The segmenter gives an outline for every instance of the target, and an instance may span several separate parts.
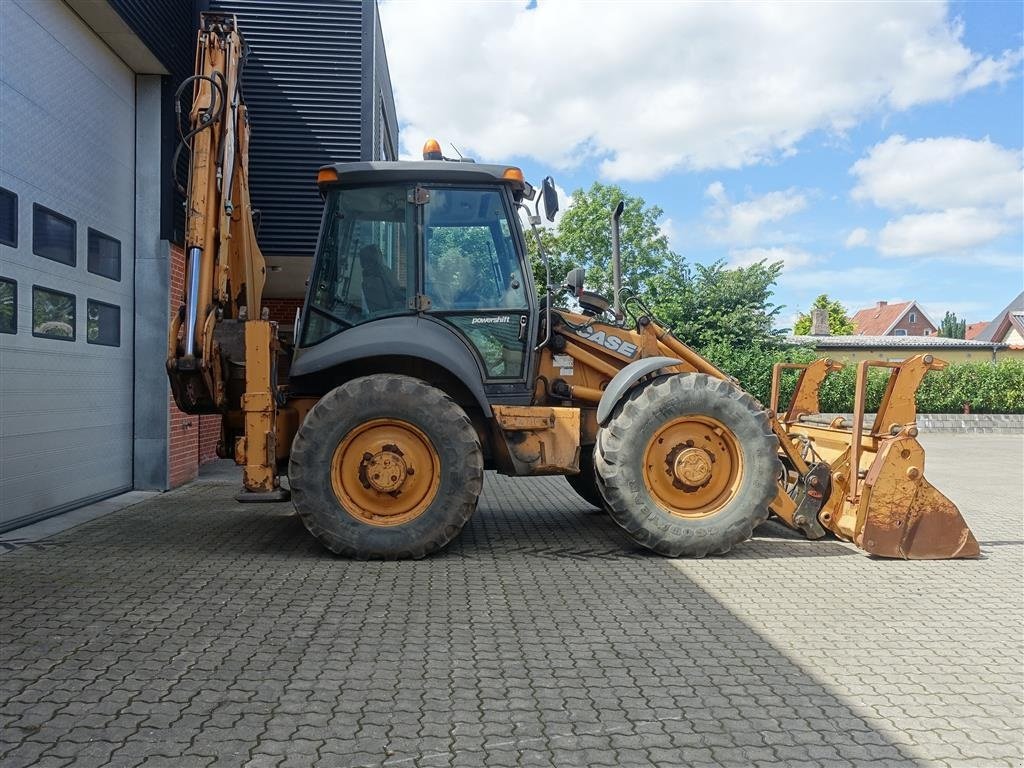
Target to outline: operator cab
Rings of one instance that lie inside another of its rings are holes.
[[[298,338],[293,376],[325,365],[335,356],[312,352],[344,332],[380,320],[390,320],[388,328],[409,320],[405,338],[414,343],[423,321],[442,325],[475,356],[482,383],[490,393],[524,394],[532,392],[532,359],[538,331],[537,298],[516,207],[536,195],[517,167],[440,159],[414,161],[345,163],[322,168],[317,180],[325,202],[320,238]],[[552,182],[541,195],[552,218],[558,205]],[[428,142],[424,156],[440,157],[439,147]],[[430,358],[432,349],[421,349],[422,356]]]

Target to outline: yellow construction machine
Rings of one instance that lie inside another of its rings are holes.
[[[945,365],[928,355],[898,363],[859,363],[853,420],[824,420],[818,413],[818,390],[826,375],[840,366],[826,359],[802,367],[788,407],[778,407],[784,365],[776,367],[771,403],[766,408],[664,327],[635,297],[621,298],[617,278],[613,302],[585,289],[583,270],[572,270],[562,284],[535,291],[520,216],[533,229],[558,210],[551,177],[535,190],[516,167],[444,159],[436,141],[426,143],[423,162],[359,162],[325,166],[315,179],[325,202],[318,249],[293,344],[283,345],[261,299],[266,269],[254,232],[247,176],[248,126],[238,78],[245,45],[231,16],[206,14],[200,29],[188,130],[183,134],[190,164],[187,194],[187,279],[181,308],[170,324],[167,365],[175,400],[185,413],[222,413],[221,454],[244,466],[243,502],[287,499],[278,477],[287,474],[294,507],[307,527],[330,551],[357,558],[416,558],[438,550],[457,535],[476,507],[486,468],[514,476],[562,474],[588,502],[605,509],[635,540],[659,554],[676,557],[724,553],[747,538],[770,514],[812,539],[832,534],[872,554],[912,559],[974,557],[979,546],[955,506],[924,479],[924,452],[917,438],[915,392],[925,373]],[[874,365],[890,369],[888,387],[872,423],[865,425],[866,372]],[[610,217],[616,268],[619,207]],[[288,356],[289,376],[279,375],[278,360]]]

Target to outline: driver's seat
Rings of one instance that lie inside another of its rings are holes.
[[[362,273],[362,288],[363,298],[367,311],[372,314],[378,314],[384,311],[401,308],[404,303],[403,292],[383,263],[383,255],[378,246],[371,243],[360,250],[359,256]]]

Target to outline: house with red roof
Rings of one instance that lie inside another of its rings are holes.
[[[854,335],[873,336],[935,336],[938,332],[938,327],[928,316],[920,305],[915,301],[892,303],[879,300],[875,306],[860,310],[853,316]]]
[[[965,332],[965,339],[970,340],[974,340],[978,338],[980,334],[985,331],[989,324],[988,322],[982,321],[966,325]]]

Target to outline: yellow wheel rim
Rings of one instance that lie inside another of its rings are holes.
[[[736,439],[732,432],[719,421],[706,416],[684,415],[668,422],[658,429],[649,441],[645,450],[643,471],[645,486],[656,503],[670,514],[689,519],[710,517],[725,507],[737,492],[742,476],[742,456]]]
[[[390,419],[376,419],[364,423],[353,429],[335,449],[331,464],[332,487],[338,500],[348,513],[365,523],[377,526],[394,526],[406,523],[418,517],[429,507],[436,497],[440,480],[440,459],[430,440],[419,428],[405,421]]]

